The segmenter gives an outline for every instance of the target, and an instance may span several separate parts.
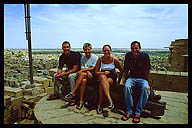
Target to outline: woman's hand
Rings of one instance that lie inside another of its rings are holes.
[[[81,70],[77,72],[78,77],[82,72]]]
[[[108,75],[110,72],[111,71],[104,71],[104,75]]]
[[[91,79],[93,78],[92,74],[88,71],[87,72],[87,76],[90,80]]]

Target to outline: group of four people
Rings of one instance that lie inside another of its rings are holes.
[[[140,122],[140,117],[141,113],[147,102],[148,98],[150,94],[150,88],[148,83],[149,79],[150,61],[148,54],[140,52],[141,48],[140,42],[134,40],[131,44],[131,52],[126,53],[124,64],[124,68],[118,59],[111,55],[112,49],[110,45],[104,45],[102,51],[105,56],[99,57],[91,53],[92,47],[91,43],[85,43],[83,48],[85,55],[81,57],[79,52],[70,51],[71,47],[69,41],[64,41],[62,45],[62,49],[64,53],[60,56],[59,61],[58,71],[54,74],[53,78],[54,86],[54,93],[48,97],[48,100],[56,99],[59,98],[59,87],[61,79],[67,76],[69,81],[71,92],[64,97],[65,100],[70,101],[70,104],[73,105],[75,104],[74,98],[75,94],[80,85],[80,101],[76,108],[80,110],[83,106],[83,99],[86,88],[87,81],[92,80],[96,78],[99,83],[99,101],[97,109],[97,113],[100,114],[103,112],[103,98],[105,95],[109,103],[108,108],[112,109],[114,106],[112,99],[110,95],[110,87],[114,85],[114,86],[118,87],[120,84],[124,72],[126,80],[124,88],[125,106],[127,111],[125,115],[121,119],[125,121],[129,119],[131,115],[133,115],[133,107],[132,86],[138,85],[140,89],[140,97],[138,102],[136,106],[136,110],[134,115],[133,122],[137,123]],[[63,67],[65,63],[68,69],[62,72]],[[116,71],[116,67],[120,72],[117,77]]]

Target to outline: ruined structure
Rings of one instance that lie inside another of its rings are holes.
[[[188,39],[178,39],[176,40],[171,42],[170,46],[169,47],[165,47],[165,48],[169,48],[170,52],[169,59],[170,67],[170,71],[183,72],[188,72]]]

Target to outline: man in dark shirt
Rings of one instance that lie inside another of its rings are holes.
[[[124,72],[126,80],[126,81],[124,89],[125,102],[127,113],[120,119],[124,120],[124,121],[129,119],[129,118],[133,113],[133,107],[132,88],[133,86],[138,85],[140,89],[140,97],[136,107],[135,115],[133,119],[133,122],[138,123],[140,122],[140,117],[142,110],[145,106],[147,102],[148,98],[150,94],[150,88],[148,83],[149,79],[149,71],[151,68],[150,64],[150,60],[148,54],[141,52],[140,51],[141,47],[140,42],[136,41],[133,41],[131,44],[131,52],[128,52],[125,57],[124,66]]]
[[[59,64],[58,68],[57,73],[55,73],[53,77],[54,87],[54,94],[50,95],[48,99],[49,100],[58,99],[60,97],[59,92],[60,80],[65,77],[68,77],[69,82],[71,90],[73,89],[75,85],[75,81],[77,77],[76,73],[80,68],[80,62],[81,56],[79,52],[74,52],[70,50],[71,48],[70,43],[68,41],[64,41],[62,45],[62,49],[64,53],[59,57]],[[62,72],[62,70],[64,66],[64,64],[66,64],[67,70],[64,72]]]

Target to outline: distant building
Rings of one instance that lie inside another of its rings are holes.
[[[170,52],[169,56],[168,60],[169,58],[170,67],[170,71],[183,72],[188,72],[188,39],[178,39],[176,40],[171,42],[170,46],[168,47],[163,47],[165,48],[169,48]]]

